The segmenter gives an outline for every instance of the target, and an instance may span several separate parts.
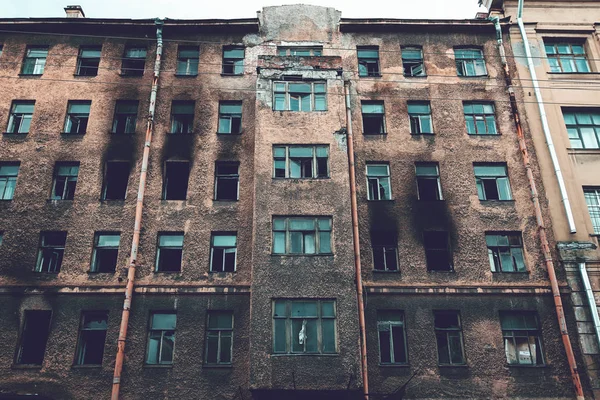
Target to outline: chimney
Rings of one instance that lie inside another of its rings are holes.
[[[81,6],[79,5],[69,5],[64,8],[64,9],[66,13],[66,18],[85,18],[85,15]]]

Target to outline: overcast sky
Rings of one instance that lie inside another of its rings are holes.
[[[300,0],[296,1],[284,0],[0,0],[0,17],[6,18],[23,17],[63,17],[65,5],[78,4],[82,6],[87,18],[146,18],[163,17],[187,19],[230,18],[256,18],[256,12],[264,6],[301,3],[333,7],[342,12],[342,16],[348,18],[421,18],[438,19],[442,18],[457,19],[473,18],[478,10],[477,0]]]

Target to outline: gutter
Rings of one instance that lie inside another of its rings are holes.
[[[587,271],[585,262],[580,262],[578,265],[585,291],[587,300],[589,305],[593,321],[598,347],[600,350],[600,318],[596,302]]]

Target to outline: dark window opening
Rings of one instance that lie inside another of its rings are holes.
[[[41,365],[43,361],[48,338],[49,336],[51,316],[52,312],[44,310],[26,310],[24,313],[24,322],[16,364],[28,364]]]
[[[476,183],[479,200],[512,200],[512,196],[509,182],[507,174],[507,169],[505,164],[498,163],[494,164],[474,164],[474,172],[476,179]]]
[[[98,72],[101,54],[101,46],[88,46],[86,47],[80,47],[79,54],[77,64],[77,68],[76,75],[83,76],[97,76]]]
[[[379,54],[378,47],[359,47],[357,49],[358,59],[359,77],[376,76],[380,76],[379,59]]]
[[[102,195],[102,200],[125,200],[127,188],[129,178],[130,166],[128,162],[114,161],[110,161],[106,163],[104,181],[104,185]]]
[[[237,243],[237,234],[233,233],[213,233],[211,239],[211,272],[234,272],[236,269]]]
[[[158,243],[156,261],[156,272],[181,272],[182,261],[183,239],[184,237],[182,233],[160,233],[158,237]]]
[[[115,272],[118,259],[118,252],[120,241],[120,233],[96,233],[94,240],[94,248],[92,260],[91,272],[106,273]]]
[[[375,134],[377,135],[386,133],[384,117],[384,103],[379,101],[375,102],[362,102],[362,108],[363,130],[363,134]]]
[[[455,311],[434,311],[434,318],[435,330],[438,353],[438,361],[440,365],[465,365],[465,360],[463,346],[462,330],[459,313]]]
[[[427,267],[429,271],[446,271],[450,272],[453,271],[453,267],[452,256],[450,248],[448,233],[444,231],[427,231],[423,233],[425,250],[426,254]]]
[[[215,196],[214,200],[227,201],[234,201],[238,200],[239,182],[239,163],[223,162],[216,162],[215,167]]]
[[[16,187],[17,178],[20,166],[20,162],[0,162],[0,200],[13,200],[14,194]]]
[[[108,312],[103,311],[101,312],[93,311],[95,312],[83,312],[75,361],[75,365],[102,365],[107,328]]]
[[[121,134],[126,133],[135,133],[138,108],[138,101],[134,100],[118,100],[116,104],[112,130],[113,133]]]
[[[125,49],[125,53],[122,62],[121,74],[127,76],[143,76],[144,73],[147,51],[145,48],[137,47],[129,47]]]
[[[373,255],[373,262],[374,270],[379,271],[398,271],[397,233],[393,232],[371,232],[371,239]]]
[[[223,48],[222,74],[227,75],[242,75],[244,72],[244,63],[245,51],[244,47],[228,46]]]
[[[171,116],[171,133],[173,134],[192,133],[193,131],[194,111],[195,105],[194,101],[173,101],[172,105]]]
[[[56,273],[60,272],[64,253],[67,233],[65,232],[43,232],[40,236],[40,243],[35,271],[37,272]]]
[[[163,200],[186,200],[189,177],[189,162],[176,161],[165,162],[165,170],[163,192]]]
[[[55,167],[53,186],[51,196],[51,200],[73,200],[78,177],[79,163],[57,163]]]

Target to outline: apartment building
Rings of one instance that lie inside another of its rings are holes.
[[[231,20],[131,20],[86,18],[79,7],[67,7],[68,18],[0,19],[0,124],[7,127],[0,143],[1,214],[0,277],[0,398],[58,399],[105,398],[122,398],[234,399],[535,398],[570,399],[579,394],[572,382],[571,346],[563,343],[531,193],[532,181],[541,193],[543,217],[548,217],[537,159],[527,120],[522,121],[533,177],[528,178],[514,119],[494,23],[486,19],[445,20],[348,19],[332,8],[297,5],[264,8],[256,18]],[[505,44],[510,75],[518,74],[512,47]],[[556,285],[569,305],[568,287],[561,269]],[[575,320],[567,308],[567,327],[575,333]],[[510,42],[507,21],[501,21],[504,41]],[[524,104],[527,92],[514,88],[517,100]]]

